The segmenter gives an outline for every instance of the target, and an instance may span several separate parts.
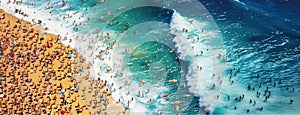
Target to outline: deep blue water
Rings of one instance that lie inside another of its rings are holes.
[[[199,0],[213,16],[222,33],[227,52],[228,59],[227,66],[227,77],[230,77],[230,69],[235,69],[233,75],[238,67],[241,71],[234,76],[236,81],[247,89],[248,84],[260,90],[259,85],[261,82],[265,88],[267,86],[272,87],[275,82],[282,80],[282,84],[272,88],[272,92],[274,91],[275,97],[279,101],[273,102],[264,102],[269,105],[266,108],[271,111],[270,113],[299,113],[299,111],[291,109],[299,105],[299,101],[295,102],[293,106],[289,105],[289,99],[299,100],[300,72],[300,63],[299,65],[300,57],[300,30],[300,14],[299,10],[300,4],[297,0],[286,1],[282,0],[263,0],[239,0],[245,4],[243,5],[234,1],[222,0],[215,1]],[[286,90],[287,87],[291,88],[294,87],[296,91]],[[221,109],[215,113],[222,113]],[[270,81],[270,77],[272,77],[272,81]],[[245,113],[246,109],[243,110]]]

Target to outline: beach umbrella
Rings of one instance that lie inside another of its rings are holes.
[[[64,90],[60,90],[60,94],[62,94],[62,95],[66,92]]]
[[[73,53],[69,52],[68,55],[68,57],[73,57]]]
[[[75,88],[76,87],[72,86],[71,85],[70,90],[74,90]]]
[[[80,72],[85,72],[85,69],[80,69]]]
[[[67,111],[63,110],[59,111],[62,113],[60,114],[64,114],[63,115],[67,113]]]

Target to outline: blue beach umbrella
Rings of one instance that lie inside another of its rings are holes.
[[[85,69],[80,69],[80,72],[85,72]]]
[[[104,106],[101,102],[100,105],[101,107],[105,107]]]
[[[63,95],[64,95],[65,91],[64,90],[60,90],[60,94]]]
[[[68,57],[73,57],[73,53],[69,52],[68,55]]]

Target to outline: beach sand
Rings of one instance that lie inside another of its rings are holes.
[[[54,114],[105,114],[106,112],[110,114],[129,114],[121,103],[118,103],[112,98],[111,93],[107,88],[105,82],[100,79],[94,79],[89,73],[89,65],[85,62],[84,58],[69,46],[64,45],[57,35],[46,33],[44,28],[40,26],[31,24],[29,22],[21,20],[12,15],[7,13],[0,9],[0,34],[1,38],[0,67],[0,100],[1,104],[0,109],[0,114],[8,114],[12,113],[17,114],[23,112],[23,114],[45,114],[49,113]]]

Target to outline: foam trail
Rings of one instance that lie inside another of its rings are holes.
[[[216,95],[218,95],[220,90],[222,86],[221,85],[217,85],[220,79],[216,79],[218,78],[212,74],[219,75],[222,73],[222,69],[220,69],[220,73],[215,73],[214,69],[217,64],[223,64],[221,63],[215,63],[215,60],[221,60],[217,59],[214,53],[215,51],[210,50],[217,50],[217,52],[223,52],[218,50],[207,44],[209,40],[217,36],[218,37],[217,33],[207,30],[207,32],[204,32],[201,30],[207,26],[205,22],[199,22],[195,20],[189,20],[178,13],[178,12],[174,11],[174,12],[171,24],[171,33],[177,36],[172,40],[176,43],[177,53],[179,53],[181,59],[190,62],[188,73],[186,77],[187,83],[189,87],[189,91],[196,96],[200,97],[200,106],[205,107],[207,111],[213,111],[216,102]],[[183,32],[183,28],[187,29],[189,32]],[[203,70],[201,70],[196,66],[201,66]],[[196,39],[199,37],[201,40],[197,41]]]
[[[235,4],[246,10],[249,10],[248,6],[243,2],[242,2],[239,0],[229,0],[231,1],[238,4]]]
[[[106,80],[108,83],[108,87],[112,92],[112,96],[117,102],[120,98],[120,101],[125,107],[126,108],[130,109],[130,113],[132,114],[136,114],[137,113],[142,115],[146,113],[143,113],[149,111],[145,108],[146,107],[137,101],[141,101],[136,97],[138,90],[141,90],[136,82],[130,82],[130,86],[124,82],[128,79],[128,76],[122,76],[118,74],[116,74],[117,70],[115,69],[114,64],[118,64],[116,65],[123,64],[117,60],[109,60],[114,58],[111,57],[114,55],[110,54],[106,54],[108,55],[103,55],[104,60],[96,59],[94,61],[92,72],[96,78],[100,77],[102,80]],[[105,43],[100,40],[96,41],[95,41],[94,45],[97,46],[93,49],[95,53],[96,52],[104,51],[107,47],[109,47],[107,43]],[[105,31],[102,33],[110,33],[111,38],[119,38],[122,34],[114,31]],[[107,68],[113,70],[110,72],[106,72]],[[129,101],[130,99],[130,106],[127,105],[127,101]],[[113,50],[116,52],[123,52],[121,50],[117,51],[118,50]],[[101,38],[107,38],[106,34],[105,36],[101,36]],[[123,72],[124,75],[128,75],[130,73],[127,73]],[[135,100],[131,101],[131,99],[133,96]],[[135,87],[128,90],[126,90],[130,87]],[[109,52],[112,52],[112,49],[110,49]],[[130,94],[128,94],[128,91],[130,91]],[[102,70],[100,69],[98,68],[102,68]],[[110,84],[114,84],[113,86]]]

